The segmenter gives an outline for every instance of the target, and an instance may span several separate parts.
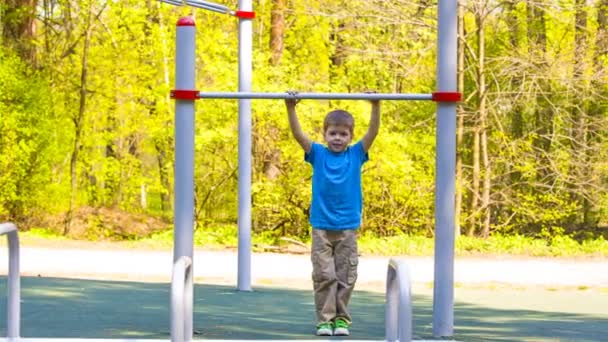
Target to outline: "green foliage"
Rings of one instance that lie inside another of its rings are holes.
[[[39,66],[27,65],[7,50],[0,53],[0,218],[25,221],[67,211],[73,194],[77,206],[105,207],[171,217],[173,184],[174,104],[167,96],[174,83],[175,20],[193,10],[154,2],[127,0],[105,3],[81,1],[74,3],[58,2],[51,8],[40,8],[40,26],[36,38]],[[528,39],[529,29],[539,26],[529,18],[527,2],[518,2],[511,13],[503,4],[485,17],[485,65],[479,66],[475,6],[465,7],[466,37],[461,37],[465,52],[464,121],[464,142],[457,148],[463,161],[461,223],[465,227],[480,213],[470,205],[480,194],[473,185],[474,131],[487,130],[489,154],[491,233],[487,240],[458,238],[459,253],[488,252],[540,255],[573,255],[605,250],[602,227],[608,223],[607,138],[605,55],[601,50],[597,12],[589,8],[588,47],[581,56],[576,56],[575,6],[558,1],[542,3],[547,44],[543,52]],[[253,90],[279,92],[290,90],[328,92],[351,92],[371,90],[382,92],[429,93],[435,89],[436,55],[436,7],[401,1],[293,1],[287,5],[282,59],[278,65],[269,64],[271,1],[256,1],[253,42]],[[364,210],[361,244],[371,252],[390,251],[395,253],[428,254],[434,227],[435,142],[435,104],[423,102],[383,102],[381,130],[363,172]],[[310,167],[303,160],[303,153],[290,134],[283,103],[279,101],[254,101],[253,106],[252,222],[255,240],[274,245],[283,237],[309,240]],[[195,211],[197,243],[204,245],[234,245],[238,218],[238,105],[236,101],[197,101],[195,120]],[[238,27],[234,18],[195,9],[197,27],[196,89],[234,92],[238,87]],[[319,142],[323,117],[329,110],[340,107],[352,112],[356,120],[355,141],[365,133],[369,116],[368,103],[348,101],[303,101],[297,108],[304,131]],[[488,119],[482,128],[478,122],[479,70],[486,74]],[[84,236],[93,239],[115,236],[112,230],[94,223]],[[587,65],[580,79],[573,79],[573,69],[579,60]],[[70,157],[76,153],[75,185],[72,189]],[[84,47],[87,29],[92,40],[86,56]],[[150,239],[168,240],[168,233],[159,233]],[[96,17],[88,24],[89,8]]]
[[[23,220],[34,211],[45,207],[45,201],[48,197],[45,193],[50,180],[51,171],[50,166],[53,155],[55,122],[49,107],[48,88],[44,78],[40,75],[27,69],[26,65],[9,51],[0,50],[0,118],[0,190],[0,220]]]
[[[41,239],[57,241],[58,240],[68,240],[64,236],[52,230],[41,228],[32,228],[27,231],[19,232],[19,236],[21,240],[36,239]]]
[[[544,239],[525,237],[521,235],[513,235],[507,236],[495,235],[485,239],[473,238],[461,236],[456,239],[456,253],[459,255],[473,255],[477,254],[496,255],[510,255],[523,256],[546,257],[568,257],[591,256],[603,257],[608,256],[608,245],[603,238],[584,241],[580,243],[568,236],[562,235],[555,236]]]

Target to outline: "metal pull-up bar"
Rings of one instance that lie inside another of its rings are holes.
[[[215,12],[224,14],[228,14],[242,19],[251,19],[255,18],[255,14],[253,11],[233,10],[226,6],[202,0],[159,0],[162,2],[177,6],[182,6],[184,5],[207,10]]]
[[[260,92],[199,92],[195,90],[174,90],[170,93],[172,98],[185,100],[208,99],[289,99],[301,100],[305,99],[324,100],[431,100],[437,102],[456,102],[461,100],[461,94],[457,92],[436,92],[429,94],[414,94],[392,93],[334,93],[288,92],[282,93]]]
[[[194,7],[208,10],[220,13],[227,14],[234,14],[234,11],[232,11],[226,6],[221,5],[205,1],[199,0],[161,0],[159,1],[178,6],[186,5]]]

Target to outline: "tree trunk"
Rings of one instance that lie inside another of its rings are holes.
[[[64,235],[69,234],[74,210],[76,205],[77,187],[77,164],[79,155],[79,151],[81,147],[81,139],[84,123],[84,118],[86,110],[87,84],[88,62],[88,58],[92,29],[92,5],[89,5],[89,10],[85,30],[85,38],[81,63],[81,70],[79,92],[79,104],[78,111],[73,118],[74,127],[75,131],[74,135],[73,148],[70,160],[70,172],[71,188],[70,204],[68,212],[66,216],[64,231]]]
[[[271,21],[270,43],[271,57],[270,61],[272,65],[279,65],[282,57],[284,45],[285,17],[285,0],[272,0]]]
[[[599,77],[605,69],[605,67],[602,62],[602,59],[608,56],[608,0],[600,0],[597,4],[597,20],[598,26],[596,35],[595,40],[595,52],[593,58],[595,74],[594,80],[599,79]]]
[[[478,127],[480,144],[479,148],[480,158],[482,162],[483,170],[482,174],[483,180],[480,208],[481,218],[481,235],[485,237],[489,236],[490,230],[490,181],[491,171],[488,152],[488,140],[487,136],[488,124],[487,95],[485,75],[485,22],[487,9],[485,0],[480,0],[477,4],[476,17],[478,46],[477,61],[478,59],[477,79],[479,98],[479,125]]]
[[[518,35],[519,27],[519,22],[516,10],[516,6],[519,0],[508,0],[505,4],[507,28],[509,26],[509,39],[511,51],[516,52],[520,49],[520,44]],[[523,137],[524,127],[523,109],[518,100],[511,114],[512,118],[511,123],[511,134],[514,139],[518,139]],[[513,79],[513,87],[518,93],[522,82],[521,78],[517,74]],[[518,182],[520,177],[519,173],[512,173],[512,181]]]
[[[586,84],[584,77],[586,67],[587,43],[587,11],[586,6],[587,0],[575,0],[575,25],[574,29],[575,35],[574,40],[575,48],[573,78],[577,95],[573,100],[572,113],[573,136],[571,138],[571,157],[573,161],[570,172],[569,172],[573,180],[571,187],[572,200],[580,203],[582,210],[581,220],[583,224],[587,224],[590,216],[591,206],[588,195],[590,189],[581,189],[577,184],[583,184],[586,182],[590,182],[593,177],[588,166],[589,159],[589,145],[587,139],[588,120],[587,115],[588,105],[588,94]]]
[[[536,151],[537,167],[536,175],[537,181],[545,184],[551,183],[554,178],[553,172],[550,168],[551,162],[549,158],[552,142],[554,112],[551,106],[548,102],[545,95],[539,93],[551,94],[551,85],[549,81],[543,81],[541,78],[537,87],[540,91],[536,95],[536,103],[534,123],[536,136],[533,142]],[[544,13],[543,9],[539,7],[540,3],[534,0],[528,0],[527,4],[528,38],[528,54],[530,59],[530,63],[536,67],[538,73],[547,72],[546,51],[546,27]]]
[[[159,180],[162,187],[165,191],[160,193],[160,204],[162,212],[172,210],[172,204],[171,199],[173,190],[170,179],[170,171],[168,168],[171,163],[170,161],[171,155],[166,153],[170,150],[173,143],[171,136],[162,135],[153,137],[155,152],[156,150],[156,162],[158,166]],[[159,24],[162,42],[162,58],[163,80],[166,89],[170,89],[169,54],[167,50],[168,44],[166,39],[164,26],[162,18],[162,12],[159,11],[161,2],[155,1],[157,17],[153,19]],[[166,118],[163,124],[168,132],[171,125],[170,117],[172,113],[158,113],[151,107],[150,115],[158,115]],[[168,91],[163,100],[165,101],[165,108],[172,108],[169,92]]]
[[[590,123],[586,139],[592,148],[589,158],[591,162],[606,159],[600,154],[595,151],[602,151],[602,132],[606,130],[596,123],[604,121],[606,98],[608,98],[608,85],[606,79],[606,63],[608,56],[608,0],[601,0],[597,2],[597,31],[595,37],[595,47],[593,57],[593,76],[591,80],[591,89],[596,91],[600,94],[591,98],[589,108],[589,119]],[[606,192],[606,183],[596,178],[598,173],[595,173],[595,186],[590,187],[590,196],[591,200],[587,202],[591,210],[585,210],[584,222],[587,227],[593,225],[597,226],[598,217],[597,208],[592,207],[598,200],[600,191]]]
[[[3,45],[10,48],[14,49],[21,58],[34,66],[36,65],[36,53],[34,41],[36,30],[36,16],[37,0],[6,0],[4,5],[0,6],[0,28]]]
[[[516,6],[519,0],[510,0],[505,3],[505,7],[507,18],[507,27],[509,27],[509,39],[511,51],[515,52],[519,51],[520,45],[518,33],[519,29],[519,19],[518,21]],[[513,139],[519,139],[523,137],[524,133],[524,119],[523,114],[524,108],[519,101],[516,101],[512,112],[510,113],[511,117],[511,125],[510,129]],[[522,84],[522,80],[519,74],[513,77],[513,87],[518,94]],[[511,172],[511,183],[518,183],[521,177],[521,172]]]
[[[342,36],[342,31],[344,31],[346,26],[342,21],[340,23],[333,27],[330,37],[330,41],[334,44],[335,48],[334,52],[331,57],[332,64],[336,66],[341,66],[346,58],[346,48]]]
[[[587,0],[575,0],[576,5],[575,12],[575,45],[574,76],[575,80],[582,78],[586,67],[585,58],[587,47],[587,11],[586,7]]]
[[[527,0],[527,14],[528,28],[529,54],[534,55],[540,52],[544,55],[546,51],[546,29],[544,13],[543,9],[539,7],[538,0]]]
[[[518,143],[524,138],[525,124],[524,113],[526,109],[526,103],[519,99],[520,95],[526,91],[523,86],[524,82],[522,75],[527,74],[523,66],[527,63],[522,63],[521,50],[521,39],[519,35],[520,23],[516,7],[520,0],[510,0],[505,2],[505,21],[509,31],[509,48],[511,52],[511,56],[514,60],[513,65],[520,66],[514,70],[510,86],[514,95],[510,99],[513,105],[510,111],[504,113],[506,121],[510,123],[508,127],[508,133],[506,132],[512,142]],[[522,179],[522,173],[518,166],[520,155],[516,152],[508,156],[505,165],[504,190],[504,203],[500,211],[506,222],[510,219],[517,210],[518,204],[515,199],[518,198],[518,194],[522,189],[520,183]]]
[[[470,208],[471,210],[471,214],[470,225],[467,230],[467,236],[474,236],[477,224],[477,219],[479,218],[480,196],[480,181],[481,177],[480,172],[480,131],[479,127],[480,123],[479,117],[476,112],[473,121],[473,145],[472,156],[473,162],[472,169],[472,179],[471,202]]]
[[[464,147],[463,145],[464,139],[464,125],[465,111],[462,103],[459,103],[457,109],[457,137],[456,145],[457,149],[456,162],[456,182],[455,205],[455,236],[460,236],[461,232],[460,217],[461,217],[463,197],[463,186],[464,182],[463,175],[463,168],[462,155]],[[458,91],[462,93],[464,92],[465,78],[464,74],[465,40],[464,11],[464,7],[463,0],[460,0],[458,8],[458,49],[457,64],[458,76],[457,83]]]
[[[172,190],[169,175],[169,171],[167,168],[167,164],[169,160],[166,154],[166,150],[168,145],[163,142],[159,141],[161,139],[155,139],[155,147],[157,154],[156,158],[159,170],[159,176],[161,184],[166,191],[167,192],[161,192],[160,196],[161,202],[161,210],[164,212],[172,209],[171,202],[171,198]]]

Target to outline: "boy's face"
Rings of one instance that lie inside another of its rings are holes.
[[[328,148],[333,152],[342,152],[347,148],[350,143],[352,139],[352,135],[348,126],[340,125],[329,125],[326,130],[324,134],[324,139],[327,144]]]

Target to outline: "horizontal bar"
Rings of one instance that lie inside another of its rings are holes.
[[[432,94],[412,94],[390,93],[286,93],[279,93],[245,92],[198,92],[198,99],[294,99],[298,100],[305,99],[329,100],[333,99],[340,100],[432,100]]]
[[[227,14],[234,14],[228,7],[200,0],[161,0],[159,1],[178,6],[188,5],[190,6],[220,13]]]
[[[225,14],[230,13],[230,9],[229,8],[225,6],[212,3],[200,0],[186,0],[187,4],[193,7],[205,9]]]
[[[218,4],[212,2],[201,0],[186,0],[186,3],[193,5],[203,5],[208,7],[212,7],[220,9],[228,9],[228,7],[224,5]]]
[[[181,6],[183,5],[183,1],[181,0],[159,0],[162,2],[170,4],[177,6]]]

